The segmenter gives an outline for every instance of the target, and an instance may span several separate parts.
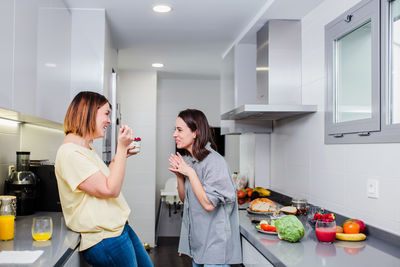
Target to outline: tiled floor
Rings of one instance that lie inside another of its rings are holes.
[[[185,255],[179,256],[177,251],[178,249],[179,237],[158,237],[158,246],[151,249],[149,254],[153,263],[155,267],[192,267],[192,262],[191,258]],[[243,265],[233,265],[230,267],[239,267]]]

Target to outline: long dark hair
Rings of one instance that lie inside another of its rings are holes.
[[[215,150],[217,150],[217,147],[215,143],[213,138],[213,134],[209,125],[206,117],[202,111],[194,109],[188,109],[181,111],[178,115],[186,124],[190,128],[192,132],[196,131],[196,137],[194,141],[193,148],[192,152],[194,157],[200,161],[202,161],[210,152],[205,147],[209,141],[211,143],[211,147]]]

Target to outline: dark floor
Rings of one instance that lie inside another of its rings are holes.
[[[185,255],[178,256],[178,249],[179,237],[158,237],[158,246],[154,248],[151,248],[149,255],[155,267],[192,267],[192,262],[191,258]],[[233,267],[239,267],[243,265],[230,265]]]

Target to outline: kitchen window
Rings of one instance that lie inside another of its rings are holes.
[[[400,142],[400,4],[400,0],[365,0],[344,13],[325,27],[326,88],[325,135],[325,143],[329,144],[342,143],[363,143]]]

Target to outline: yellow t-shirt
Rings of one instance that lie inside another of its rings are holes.
[[[107,238],[119,236],[122,232],[131,210],[123,197],[122,193],[116,198],[111,198],[103,199],[92,196],[78,188],[79,184],[93,174],[100,170],[108,178],[110,171],[97,154],[94,149],[90,149],[71,143],[67,143],[60,146],[57,152],[55,166],[55,170],[62,209],[66,224],[71,230],[81,233],[80,251],[90,248],[104,239]]]

